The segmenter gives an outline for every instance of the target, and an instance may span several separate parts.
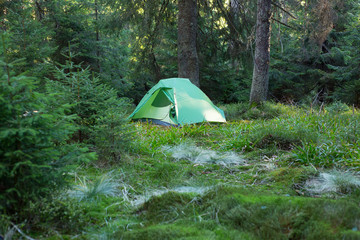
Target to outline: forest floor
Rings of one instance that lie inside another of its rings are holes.
[[[54,224],[59,220],[53,219],[43,225],[45,232],[40,230],[34,238],[63,239],[360,239],[360,148],[360,112],[343,105],[334,105],[318,110],[273,104],[267,104],[260,108],[242,111],[243,105],[223,105],[229,121],[224,124],[202,124],[179,127],[164,127],[143,123],[135,123],[136,137],[133,152],[123,156],[120,162],[110,164],[103,160],[80,167],[74,174],[74,188],[62,202],[73,204],[76,219],[67,221],[68,226]]]

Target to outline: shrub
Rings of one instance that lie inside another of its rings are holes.
[[[345,104],[339,101],[336,101],[332,103],[325,107],[325,108],[329,113],[336,114],[343,113],[350,110],[349,106],[348,106]]]
[[[91,74],[89,68],[84,69],[81,65],[74,64],[71,60],[73,56],[70,51],[68,60],[65,65],[60,65],[54,74],[57,81],[50,81],[51,85],[49,88],[50,91],[61,91],[67,94],[56,97],[60,103],[67,104],[71,104],[71,113],[77,117],[76,120],[79,130],[73,136],[74,140],[92,145],[96,145],[96,149],[102,159],[117,161],[121,158],[121,154],[129,148],[132,137],[131,126],[129,125],[125,115],[130,105],[128,100],[124,98],[118,98],[116,91],[107,85],[103,84],[98,78]]]
[[[88,221],[85,208],[79,203],[70,199],[64,198],[55,197],[51,198],[43,198],[38,201],[34,202],[30,202],[29,206],[25,210],[26,216],[31,216],[28,220],[34,230],[41,232],[42,234],[46,234],[50,233],[54,231],[58,231],[72,234],[80,232],[85,226],[87,221]]]
[[[128,104],[126,102],[119,100],[116,106],[113,106],[100,115],[96,120],[96,124],[92,133],[98,154],[100,159],[106,160],[109,162],[114,161],[116,162],[120,160],[123,153],[128,150],[134,135],[134,130],[132,130],[132,125],[129,124],[125,116],[126,111],[125,113],[122,109]]]
[[[93,157],[95,155],[84,155],[87,149],[80,148],[66,144],[66,140],[77,130],[73,123],[74,116],[65,114],[69,109],[70,105],[62,105],[55,102],[54,98],[54,94],[45,95],[36,91],[37,81],[24,75],[14,76],[6,74],[0,70],[0,157],[1,161],[0,166],[0,211],[5,211],[8,213],[18,212],[22,210],[26,204],[39,198],[48,196],[55,190],[60,188],[66,184],[67,165],[69,159],[73,163]],[[5,64],[9,74],[9,64]]]
[[[2,214],[0,214],[0,221],[2,224],[0,226],[0,236],[4,236],[5,240],[8,236],[8,235],[13,233],[11,226],[11,220],[9,216]]]

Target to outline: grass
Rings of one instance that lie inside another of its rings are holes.
[[[69,192],[69,196],[77,199],[80,201],[84,200],[91,201],[98,200],[102,196],[108,197],[111,196],[115,196],[120,193],[118,191],[119,183],[115,181],[110,172],[101,176],[97,177],[92,181],[88,180],[86,177],[78,178],[77,183],[72,188]]]
[[[197,164],[216,164],[226,166],[230,165],[234,165],[245,164],[247,160],[245,160],[237,154],[233,152],[221,152],[208,149],[204,149],[187,143],[183,143],[173,146],[166,146],[168,145],[163,146],[164,152],[170,155],[174,159],[178,161],[181,160],[187,160],[192,163]]]
[[[70,198],[65,201],[75,202],[82,212],[77,215],[65,215],[73,228],[81,225],[81,231],[70,232],[57,227],[54,231],[34,230],[33,235],[41,239],[184,239],[360,239],[359,175],[360,165],[360,112],[356,109],[350,108],[338,103],[319,109],[303,108],[272,103],[250,109],[246,103],[223,105],[229,121],[224,124],[211,124],[207,123],[167,128],[139,122],[134,123],[137,130],[133,151],[120,162],[111,165],[96,162],[80,168],[77,174],[85,178],[77,178]],[[56,210],[58,216],[62,216],[53,204],[41,211],[50,215]]]
[[[344,172],[336,170],[332,170],[332,171],[320,173],[319,176],[316,177],[307,181],[306,186],[307,190],[312,193],[317,194],[332,193],[347,194],[360,189],[360,177],[348,172]]]
[[[360,213],[360,209],[355,202],[351,203],[341,200],[337,201],[325,199],[283,196],[273,196],[245,188],[223,186],[219,186],[198,199],[188,194],[170,193],[152,198],[141,207],[137,212],[141,219],[146,220],[146,225],[137,227],[131,231],[118,230],[113,237],[123,237],[127,239],[152,239],[157,236],[163,239],[182,239],[188,237],[192,239],[232,239],[236,235],[241,239],[339,239],[346,238],[357,226],[357,220]]]

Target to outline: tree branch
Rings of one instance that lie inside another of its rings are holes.
[[[36,240],[32,238],[23,233],[20,228],[16,227],[18,226],[16,225],[11,222],[10,222],[14,229],[20,233],[25,239],[30,240]]]
[[[272,17],[271,19],[279,23],[280,24],[281,24],[289,28],[296,30],[295,28],[291,26],[276,19]]]
[[[231,20],[229,16],[223,8],[221,1],[217,0],[218,5],[226,20],[228,21],[229,25],[231,25],[230,28],[231,26],[240,37],[240,34],[232,20]]]
[[[295,19],[297,19],[297,17],[296,17],[288,11],[284,9],[284,8],[272,1],[271,4],[277,7],[286,13],[290,16]]]

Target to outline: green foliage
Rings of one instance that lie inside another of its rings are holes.
[[[358,140],[359,132],[357,127],[359,123],[358,113],[356,112],[355,114],[347,113],[340,115],[326,114],[318,116],[313,116],[307,119],[309,130],[313,132],[313,133],[318,132],[318,142],[309,141],[302,139],[302,144],[300,145],[293,151],[295,160],[303,164],[309,164],[311,163],[317,166],[328,167],[333,167],[335,166],[340,167],[345,165],[348,166],[358,167],[359,163],[355,159],[359,159],[359,153],[357,150],[359,144]]]
[[[295,162],[296,161],[302,164],[314,164],[315,166],[326,167],[340,167],[345,165],[359,168],[359,163],[355,160],[359,158],[359,154],[356,145],[344,143],[336,144],[338,143],[325,143],[317,145],[312,143],[303,143],[303,146],[297,147],[294,153]]]
[[[148,176],[153,179],[157,179],[155,181],[164,186],[171,186],[169,185],[173,183],[180,177],[178,176],[184,174],[181,172],[185,170],[179,166],[178,165],[171,162],[158,162],[160,163],[155,163],[149,171],[149,172]]]
[[[66,94],[58,98],[58,101],[67,104],[72,104],[71,113],[77,116],[76,122],[79,127],[77,134],[73,138],[80,142],[85,142],[91,144],[96,144],[96,148],[100,158],[110,161],[117,161],[121,158],[121,153],[125,152],[129,147],[132,136],[131,128],[125,117],[129,104],[127,100],[118,98],[115,90],[105,84],[101,83],[99,79],[91,75],[89,68],[84,69],[79,65],[74,64],[71,60],[74,56],[69,51],[69,61],[59,67],[55,73],[55,77],[57,81],[53,81],[49,91],[55,90],[65,92]]]
[[[150,240],[155,238],[164,239],[183,239],[189,238],[198,240],[202,240],[209,239],[213,238],[215,234],[208,230],[201,229],[191,226],[184,226],[173,224],[166,225],[162,225],[150,226],[145,229],[137,229],[134,231],[119,232],[114,235],[115,238],[134,239],[134,240],[139,239],[146,239]]]
[[[0,183],[1,193],[0,198],[1,206],[0,210],[11,213],[20,211],[31,201],[38,199],[40,196],[45,197],[54,191],[66,184],[67,164],[71,163],[80,162],[92,156],[86,155],[87,149],[75,147],[65,143],[76,130],[74,123],[73,125],[74,116],[64,114],[69,111],[70,105],[65,105],[57,104],[53,93],[47,95],[37,92],[36,87],[38,83],[35,79],[22,75],[8,75],[1,71],[0,94],[0,138],[1,142],[0,149],[0,157],[2,161],[0,165]],[[13,64],[6,64],[4,68],[8,69]]]
[[[200,85],[203,91],[214,101],[228,103],[240,101],[247,101],[249,96],[250,90],[252,69],[252,56],[251,29],[254,25],[256,20],[255,14],[256,4],[251,1],[234,2],[230,5],[219,1],[213,2],[199,2],[198,7],[199,14],[198,23],[200,30],[197,37],[198,45],[198,53],[200,61]],[[244,15],[244,9],[249,10]]]
[[[125,43],[130,41],[129,39],[130,35],[129,30],[124,29],[116,36],[112,36],[112,35],[108,37],[102,36],[101,45],[101,52],[100,59],[98,59],[101,69],[99,77],[103,82],[108,84],[117,90],[118,95],[123,96],[127,95],[132,87],[133,87],[134,83],[128,79],[130,73],[131,67],[130,60],[131,54],[131,50]]]
[[[165,128],[144,123],[128,124],[125,116],[130,106],[126,96],[138,101],[159,79],[177,76],[177,1],[107,0],[14,0],[0,2],[0,28],[6,35],[0,72],[0,223],[0,234],[21,238],[21,230],[35,238],[126,239],[358,239],[360,230],[358,198],[360,193],[358,176],[349,172],[359,170],[360,149],[359,91],[359,2],[354,0],[304,1],[276,1],[287,13],[273,5],[273,17],[290,27],[272,21],[270,83],[269,98],[292,106],[270,103],[251,107],[247,104],[253,67],[254,32],[256,1],[198,1],[197,51],[199,58],[201,87],[214,102],[231,103],[223,106],[229,123],[188,125],[178,128]],[[67,195],[66,184],[76,186],[72,193],[78,198],[55,198],[52,193]],[[68,176],[75,166],[83,178],[72,181]],[[79,166],[81,162],[97,158],[88,149],[97,152],[101,161]],[[242,155],[247,164],[223,164],[225,160],[233,163]],[[320,191],[305,184],[318,180]],[[173,153],[164,153],[164,145],[173,146]],[[114,176],[99,174],[105,166]],[[336,166],[340,171],[327,170]],[[327,169],[318,171],[319,166]],[[327,198],[341,198],[334,201]],[[303,195],[320,197],[309,198]]]
[[[96,58],[98,58],[97,54],[100,49],[99,43],[96,40],[96,30],[98,22],[93,18],[95,6],[93,1],[81,1],[77,0],[69,2],[65,0],[56,0],[52,1],[43,1],[33,4],[34,11],[37,11],[42,17],[41,22],[45,25],[52,29],[53,33],[48,36],[53,44],[57,47],[53,54],[51,56],[52,61],[64,64],[68,58],[63,54],[69,51],[68,46],[70,41],[73,45],[73,49],[79,54],[72,60],[77,63],[83,63],[87,66],[91,66],[92,69],[98,69],[98,66]]]
[[[31,222],[32,227],[43,234],[52,234],[57,231],[61,231],[65,233],[80,233],[84,227],[88,220],[86,213],[86,209],[79,203],[66,198],[52,197],[54,198],[43,198],[38,200],[34,202],[30,202],[28,207],[25,210],[25,214],[29,217],[28,221]]]
[[[199,199],[193,199],[189,196],[184,194],[167,193],[160,196],[151,198],[138,212],[142,218],[148,220],[146,225],[142,227],[135,225],[131,232],[120,229],[114,235],[118,237],[150,239],[159,236],[165,239],[181,239],[186,236],[196,239],[203,239],[197,233],[206,234],[203,236],[214,238],[235,239],[237,234],[240,239],[317,239],[336,239],[351,235],[350,231],[356,226],[357,217],[360,210],[356,203],[343,200],[336,201],[323,199],[301,198],[286,196],[273,196],[238,187],[220,186],[210,191]],[[198,231],[189,231],[194,228]],[[336,233],[332,229],[337,229]]]
[[[329,102],[339,100],[353,104],[358,104],[356,94],[358,87],[356,83],[359,78],[358,70],[355,66],[358,62],[358,48],[356,48],[359,37],[358,32],[358,21],[355,17],[359,11],[359,5],[354,1],[349,1],[339,2],[335,0],[326,2],[312,1],[306,3],[305,11],[296,9],[291,1],[286,4],[297,17],[293,19],[285,17],[287,15],[279,10],[278,15],[281,19],[286,19],[286,24],[291,27],[285,27],[279,24],[273,24],[271,57],[270,80],[270,93],[275,99],[289,103],[298,102],[302,102],[305,96],[316,96],[310,103],[315,104],[322,101]]]
[[[144,203],[143,207],[139,209],[142,215],[147,219],[151,221],[162,222],[170,222],[174,221],[182,215],[185,215],[185,211],[191,210],[190,206],[191,206],[191,202],[193,198],[191,195],[189,195],[173,192],[169,192],[159,196],[154,196],[148,201]],[[190,205],[187,206],[188,202]]]
[[[0,227],[0,235],[5,237],[6,235],[6,238],[9,233],[10,233],[11,229],[11,220],[9,216],[1,214],[0,217],[0,221],[2,224]]]
[[[181,143],[185,137],[198,138],[206,137],[208,135],[207,131],[213,128],[213,126],[208,124],[190,125],[185,125],[181,127],[177,128],[178,127],[165,128],[165,129],[159,126],[154,126],[148,123],[144,124],[137,124],[138,132],[138,138],[137,138],[139,150],[152,153],[160,148],[164,145],[173,145]],[[150,141],[145,141],[148,137]]]
[[[360,133],[358,129],[359,124],[358,111],[340,103],[326,105],[314,113],[314,109],[305,109],[287,106],[280,104],[267,103],[263,106],[256,107],[261,109],[261,114],[247,114],[253,118],[261,118],[257,120],[251,120],[236,121],[223,125],[212,125],[206,124],[194,126],[185,126],[181,128],[165,128],[143,124],[136,124],[142,133],[137,140],[142,151],[152,154],[159,152],[163,145],[177,146],[189,142],[197,142],[197,146],[207,146],[214,150],[229,151],[235,151],[249,153],[251,158],[256,157],[261,152],[267,156],[289,153],[283,158],[290,162],[296,162],[300,164],[312,164],[323,167],[346,166],[358,167],[358,153],[357,149]],[[247,105],[235,105],[231,104],[229,108],[225,104],[224,109],[238,108],[242,106],[247,110]],[[193,151],[189,148],[186,154],[191,155]],[[245,118],[245,112],[240,118]],[[194,160],[199,154],[193,156]]]
[[[331,228],[344,229],[352,229],[355,220],[360,209],[353,203],[342,201],[333,201],[317,199],[313,199],[286,197],[276,197],[264,195],[259,193],[255,194],[250,194],[243,190],[234,188],[223,187],[213,190],[203,197],[204,205],[209,212],[218,209],[217,214],[211,217],[218,218],[221,223],[226,224],[230,224],[236,228],[252,232],[261,239],[267,238],[274,239],[313,239],[317,238],[332,239],[336,239],[343,235],[340,231],[334,235]],[[341,217],[345,215],[347,216],[346,220]]]
[[[177,4],[173,1],[113,1],[74,0],[70,2],[65,0],[42,1],[16,0],[2,2],[0,6],[4,13],[0,16],[3,28],[11,37],[9,52],[10,60],[26,58],[25,64],[16,68],[17,72],[29,71],[27,75],[52,78],[50,62],[59,62],[65,64],[67,57],[63,55],[68,49],[69,41],[73,44],[72,48],[79,54],[72,61],[98,73],[102,80],[116,89],[119,95],[133,98],[137,103],[148,89],[162,78],[177,76],[177,38],[176,34],[177,22]],[[331,0],[322,5],[317,1],[310,1],[305,8],[298,8],[298,4],[292,1],[281,3],[282,7],[298,17],[293,19],[279,8],[273,7],[274,17],[286,23],[289,27],[273,22],[270,70],[270,98],[289,103],[299,102],[314,92],[317,97],[316,101],[326,101],[341,100],[349,104],[359,104],[357,95],[359,74],[357,66],[359,62],[357,45],[359,41],[357,14],[360,9],[356,1],[348,0],[341,3],[337,0]],[[248,100],[253,65],[252,56],[254,46],[253,29],[255,22],[256,5],[251,0],[229,4],[214,2],[199,2],[198,7],[198,53],[200,61],[200,80],[202,88],[213,101],[227,103]]]
[[[357,152],[358,130],[358,110],[350,108],[346,111],[345,107],[341,104],[324,105],[320,110],[296,108],[268,102],[263,116],[275,116],[268,119],[240,120],[224,124],[203,124],[169,128],[139,122],[134,125],[137,130],[135,152],[123,156],[122,163],[104,164],[110,171],[108,178],[103,179],[103,161],[79,167],[75,176],[86,176],[80,180],[75,177],[74,185],[79,190],[73,189],[83,200],[76,198],[60,199],[72,210],[72,204],[84,213],[77,221],[72,221],[74,227],[84,222],[82,232],[69,230],[72,226],[62,229],[58,221],[50,217],[49,231],[43,230],[46,224],[34,224],[33,232],[39,231],[41,236],[63,237],[94,238],[140,238],[149,239],[159,236],[165,239],[199,238],[232,239],[329,239],[350,238],[356,235],[360,226],[358,222],[359,209],[356,201],[360,192],[357,174],[350,174],[348,167],[357,168],[357,158],[348,158],[346,164],[337,155],[334,162],[346,172],[315,169],[320,166],[330,167],[325,158],[319,157],[319,162],[315,162],[316,158],[309,158],[308,162],[302,163],[294,157],[304,143],[320,146],[324,143],[348,144],[348,151]],[[199,164],[181,159],[173,161],[173,154],[183,155],[189,158],[198,157],[199,151],[211,155],[215,152],[221,155],[231,150],[236,152],[247,160],[245,165],[228,164],[223,166],[218,166],[213,158],[206,164]],[[43,210],[62,218],[56,207]],[[167,154],[164,145],[171,146],[174,151]],[[314,187],[310,182],[319,182],[318,187]],[[327,173],[334,177],[327,177],[322,174]],[[61,203],[58,209],[64,209]],[[69,213],[63,219],[73,215]],[[101,193],[109,193],[107,197]],[[337,198],[335,201],[328,198]]]
[[[360,92],[359,78],[360,80],[360,72],[357,66],[360,64],[360,52],[357,46],[360,44],[360,35],[359,26],[356,22],[352,25],[348,26],[349,30],[345,35],[343,39],[343,43],[339,50],[338,50],[342,55],[344,59],[344,64],[329,63],[329,67],[334,70],[333,75],[337,82],[340,87],[335,90],[334,97],[335,99],[339,99],[349,104],[353,103],[354,104],[359,105],[360,101],[359,90]]]
[[[224,110],[227,121],[243,119],[246,120],[267,119],[271,119],[282,116],[289,115],[293,113],[295,108],[278,103],[277,104],[268,102],[265,102],[264,104],[254,107],[249,106],[249,104],[244,102],[228,104],[220,107]]]
[[[96,120],[96,124],[93,131],[94,141],[99,155],[101,159],[105,159],[109,162],[116,162],[120,160],[123,153],[128,150],[134,133],[133,126],[129,124],[126,118],[124,110],[119,110],[127,107],[128,105],[127,101],[118,100],[116,105],[111,106],[108,110],[104,111]]]
[[[1,3],[2,8],[7,13],[1,15],[1,21],[4,23],[3,28],[4,32],[8,35],[7,44],[8,60],[13,61],[17,59],[23,58],[23,64],[14,67],[12,70],[19,74],[25,72],[26,72],[27,76],[41,77],[46,76],[51,69],[51,64],[48,63],[50,56],[55,52],[56,46],[47,38],[53,36],[53,29],[34,18],[34,5],[31,1],[23,0],[15,0]]]
[[[248,122],[246,120],[240,123],[236,122],[224,130],[223,135],[228,136],[232,136],[223,148],[228,149],[236,149],[240,151],[252,152],[265,150],[265,154],[278,154],[282,151],[291,151],[293,154],[286,157],[290,161],[295,161],[301,164],[312,164],[323,167],[346,166],[356,167],[360,166],[356,160],[359,156],[358,147],[358,141],[360,134],[358,130],[359,122],[358,110],[351,108],[340,102],[336,102],[317,109],[311,108],[307,110],[301,108],[289,107],[267,103],[267,110],[263,110],[262,116],[275,116],[275,118],[270,120],[259,120]],[[230,104],[230,109],[235,105]],[[245,114],[238,117],[242,118]]]
[[[325,108],[329,113],[336,114],[340,114],[346,112],[350,110],[349,106],[348,106],[345,104],[339,101],[336,101],[332,103],[325,107]]]
[[[279,149],[290,150],[295,146],[301,144],[301,141],[312,142],[316,142],[318,137],[316,132],[313,132],[311,128],[309,127],[309,123],[304,116],[300,117],[293,117],[286,119],[277,119],[270,121],[265,122],[259,125],[253,129],[250,135],[254,146],[262,148],[275,147]]]

